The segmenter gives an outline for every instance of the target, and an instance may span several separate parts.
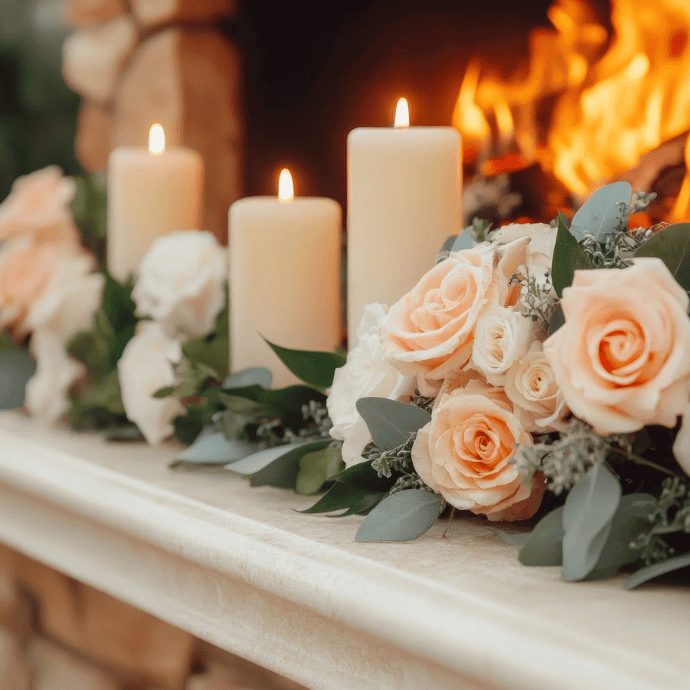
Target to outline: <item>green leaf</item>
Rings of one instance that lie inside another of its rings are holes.
[[[182,465],[225,465],[242,459],[256,452],[257,448],[256,444],[244,441],[234,440],[228,440],[222,432],[215,432],[198,439],[185,451],[181,454],[168,466],[175,467]]]
[[[458,235],[456,239],[451,248],[451,251],[456,252],[472,248],[473,244],[473,238],[469,230],[465,229]]]
[[[299,461],[305,454],[323,449],[331,443],[330,439],[296,444],[288,444],[264,450],[257,452],[227,466],[228,470],[250,477],[252,486],[259,486],[268,485],[283,488],[294,488],[299,470]]]
[[[529,540],[531,533],[513,532],[507,532],[503,530],[495,530],[496,534],[507,543],[516,546],[524,547]]]
[[[340,472],[331,478],[337,481],[348,484],[361,489],[375,491],[387,492],[396,481],[396,477],[379,477],[377,472],[369,461],[365,461],[354,465]]]
[[[551,318],[549,326],[549,335],[551,335],[557,331],[565,322],[565,318],[564,313],[561,306],[559,304],[557,308]]]
[[[133,288],[133,281],[131,278],[123,283],[121,283],[114,279],[106,269],[103,273],[105,279],[101,303],[103,311],[116,333],[137,323],[138,319],[135,315],[136,306],[131,297],[131,293]]]
[[[26,385],[36,371],[36,363],[27,349],[13,346],[0,350],[0,410],[16,409],[24,404],[25,398]]]
[[[622,181],[603,186],[595,191],[584,203],[573,218],[570,230],[578,241],[583,239],[585,232],[591,233],[599,242],[605,242],[606,236],[616,229],[621,221],[621,204],[629,204],[632,192],[631,185],[627,182]]]
[[[454,244],[459,236],[457,235],[451,235],[446,239],[441,248],[440,253],[447,252],[451,251]]]
[[[229,340],[221,335],[211,334],[213,335],[191,338],[182,345],[182,352],[191,367],[195,367],[197,372],[203,372],[206,378],[211,377],[221,381],[227,377],[229,365]]]
[[[637,249],[634,254],[634,258],[643,257],[656,257],[662,260],[676,280],[685,290],[690,291],[690,223],[679,223],[667,227],[654,235]]]
[[[594,569],[602,553],[610,532],[613,518],[618,508],[621,497],[621,487],[618,481],[603,464],[595,464],[569,492],[563,508],[562,522],[564,531],[563,544],[563,576],[566,581],[582,580]]]
[[[299,493],[305,495],[312,495],[318,493],[326,481],[339,472],[344,465],[340,447],[328,447],[321,450],[305,454],[299,461],[299,468],[294,489]]]
[[[644,583],[659,576],[690,566],[690,552],[685,553],[668,559],[642,568],[631,575],[625,580],[624,585],[627,590],[631,590]]]
[[[537,524],[531,533],[527,542],[523,547],[519,555],[519,562],[526,566],[557,566],[562,564],[562,543],[564,532],[562,521],[563,507],[561,506],[544,516]]]
[[[430,529],[438,518],[440,513],[441,499],[439,495],[419,489],[402,490],[388,496],[378,503],[361,524],[356,535],[356,541],[365,542],[401,542],[414,540]]]
[[[340,354],[328,352],[297,350],[284,348],[272,343],[264,338],[266,342],[290,371],[303,382],[320,390],[324,390],[332,385],[335,370],[345,364],[345,358]]]
[[[115,414],[125,414],[125,410],[122,403],[119,379],[117,368],[101,378],[91,382],[79,397],[79,403],[82,408],[96,408],[101,407]]]
[[[135,424],[128,424],[123,426],[119,426],[109,429],[105,432],[103,437],[106,441],[114,443],[117,442],[126,442],[141,441],[145,440],[144,436]]]
[[[240,388],[257,385],[267,389],[271,386],[273,376],[271,371],[264,367],[250,367],[233,374],[223,382],[222,387],[225,389],[236,388]]]
[[[552,263],[552,282],[558,297],[562,296],[563,289],[572,285],[575,270],[590,269],[595,268],[568,228],[567,220],[563,214],[559,211],[558,220],[558,228]]]
[[[337,511],[345,511],[336,517],[366,512],[372,509],[386,494],[382,491],[372,491],[341,482],[336,482],[319,501],[308,509],[296,512],[308,514],[321,513],[331,513]]]
[[[359,399],[356,404],[356,409],[365,421],[374,442],[380,450],[390,450],[399,446],[407,441],[411,435],[426,425],[431,420],[431,415],[420,407],[380,397],[368,397]]]
[[[170,386],[166,386],[159,389],[153,394],[152,398],[160,399],[168,397],[175,393],[178,386],[172,385]]]

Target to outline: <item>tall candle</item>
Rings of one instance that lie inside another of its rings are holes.
[[[395,128],[357,128],[349,134],[347,143],[348,157],[347,291],[348,309],[348,339],[351,348],[354,344],[354,334],[364,308],[368,303],[377,302],[391,306],[416,284],[426,270],[431,268],[445,240],[451,235],[459,233],[462,225],[461,208],[462,179],[461,174],[461,145],[459,133],[451,127],[410,127],[406,101],[402,98],[398,103]]]
[[[107,265],[111,274],[120,281],[137,270],[142,259],[156,238],[176,230],[201,229],[203,160],[198,153],[188,148],[172,147],[166,150],[163,129],[158,125],[153,125],[149,137],[149,147],[124,146],[114,149],[109,156],[107,185],[108,191]]]
[[[281,174],[280,197],[249,197],[233,203],[229,212],[230,290],[230,331],[231,371],[238,371],[250,366],[265,366],[274,372],[274,387],[298,382],[264,341],[262,336],[274,343],[288,348],[333,351],[340,342],[340,273],[341,207],[336,201],[324,198],[293,197],[291,176],[285,169]]]

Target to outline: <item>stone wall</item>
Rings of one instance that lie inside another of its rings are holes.
[[[211,229],[222,242],[227,242],[227,212],[231,203],[244,195],[242,156],[244,136],[241,85],[242,74],[239,50],[217,27],[218,20],[234,17],[237,11],[236,0],[64,0],[67,18],[76,28],[63,45],[63,76],[68,86],[83,97],[75,146],[78,160],[88,172],[105,172],[110,148],[122,145],[147,145],[150,126],[157,122],[164,127],[168,145],[182,144],[194,148],[203,156],[205,165],[204,204],[204,229]]]
[[[301,690],[301,686],[202,641],[176,628],[0,544],[0,689],[5,690]]]

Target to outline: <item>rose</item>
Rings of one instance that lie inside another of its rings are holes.
[[[68,392],[73,383],[85,373],[85,367],[68,355],[60,338],[49,330],[40,330],[33,333],[30,342],[30,350],[37,362],[36,372],[27,383],[25,404],[31,415],[50,423],[55,422],[67,409],[69,405],[67,397]]]
[[[434,395],[445,377],[455,369],[465,366],[470,359],[477,320],[483,306],[488,303],[504,306],[513,306],[520,295],[520,286],[511,284],[511,277],[526,260],[528,237],[504,246],[480,245],[472,249],[450,253],[449,257],[432,268],[411,291],[392,307],[386,320],[383,335],[386,356],[394,367],[406,376],[417,377],[420,391],[423,395]]]
[[[497,386],[503,385],[506,373],[513,363],[525,354],[534,337],[532,322],[511,308],[501,307],[494,304],[488,304],[482,309],[476,326],[470,366],[482,373],[490,384]]]
[[[9,195],[0,205],[0,241],[23,237],[35,242],[51,241],[76,247],[79,245],[78,232],[74,224],[69,205],[77,189],[74,180],[64,177],[59,167],[52,165],[28,175],[17,178],[13,184]]]
[[[535,341],[525,355],[511,366],[505,377],[504,384],[505,393],[513,404],[515,413],[526,431],[543,433],[551,431],[564,431],[567,425],[562,420],[567,411],[563,394],[556,382],[555,375],[539,341]]]
[[[335,371],[333,383],[327,401],[327,407],[333,426],[330,431],[332,437],[344,441],[342,449],[343,459],[347,467],[362,462],[362,450],[372,439],[365,422],[356,409],[356,403],[358,399],[369,396],[386,397],[390,399],[397,400],[414,393],[415,385],[413,380],[404,377],[387,362],[384,356],[379,332],[386,315],[386,308],[382,305],[375,303],[366,306],[360,323],[357,328],[357,345],[348,353],[346,364]]]
[[[91,327],[93,316],[100,304],[104,280],[102,275],[91,273],[94,264],[93,257],[87,253],[75,256],[66,256],[60,260],[42,292],[31,304],[24,325],[28,330],[49,329],[64,343],[77,333]]]
[[[174,337],[179,333],[191,336],[202,336],[212,329],[216,317],[222,308],[225,300],[223,285],[226,278],[226,265],[225,252],[218,244],[213,234],[207,231],[179,231],[156,239],[141,263],[138,279],[132,293],[139,315],[152,317],[161,323],[169,336]]]
[[[572,287],[564,289],[561,303],[566,323],[544,342],[544,351],[550,362],[566,403],[573,413],[590,424],[598,434],[630,433],[649,425],[675,426],[678,415],[683,413],[688,402],[685,380],[690,373],[690,322],[687,315],[689,296],[678,284],[659,258],[638,258],[629,268],[576,271]]]
[[[529,252],[527,265],[531,275],[535,276],[539,282],[544,283],[546,271],[551,269],[558,228],[542,223],[522,224],[516,223],[501,227],[492,233],[491,240],[495,243],[505,244],[526,237],[530,238]]]
[[[425,483],[443,496],[446,501],[457,508],[487,515],[491,521],[504,520],[513,521],[531,517],[540,505],[544,490],[543,479],[538,475],[528,482],[510,461],[515,453],[515,444],[532,445],[532,437],[521,425],[505,395],[499,389],[493,389],[477,381],[470,381],[466,388],[456,390],[444,396],[433,410],[431,421],[419,431],[412,448],[412,459],[415,469]]]
[[[155,445],[173,433],[172,419],[184,412],[184,408],[176,397],[172,396],[160,399],[152,397],[158,389],[175,383],[175,374],[173,364],[181,360],[182,355],[180,343],[169,338],[159,323],[143,322],[134,337],[128,342],[118,363],[118,372],[123,404],[127,417],[136,424],[148,442]]]

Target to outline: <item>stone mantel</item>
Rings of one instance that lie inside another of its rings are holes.
[[[307,507],[313,500],[270,487],[251,489],[246,481],[224,470],[174,472],[166,468],[176,449],[171,445],[153,449],[141,444],[109,444],[95,436],[44,428],[14,412],[0,416],[0,542],[214,644],[314,689],[557,690],[644,690],[690,688],[690,589],[651,585],[629,594],[619,578],[601,583],[564,583],[557,568],[524,568],[516,561],[516,550],[479,519],[454,520],[445,539],[441,523],[416,542],[405,544],[357,544],[353,538],[361,517],[337,518],[301,515],[293,510]]]

